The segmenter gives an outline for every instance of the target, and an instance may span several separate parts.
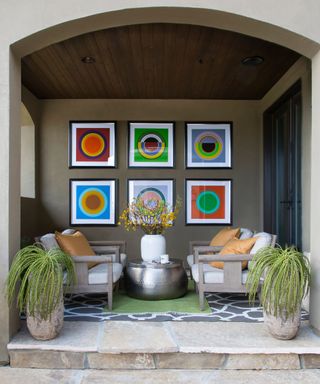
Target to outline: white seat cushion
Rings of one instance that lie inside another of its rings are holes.
[[[89,284],[104,284],[108,283],[107,272],[109,267],[109,263],[102,263],[90,269],[88,273],[88,280]],[[121,275],[123,267],[120,263],[112,263],[113,269],[113,282],[114,282],[118,281]]]
[[[188,255],[187,258],[187,262],[190,267],[192,267],[192,266],[194,263],[194,255],[190,254],[192,255]]]
[[[204,278],[204,283],[224,284],[224,271],[221,269],[215,268],[208,264],[203,264]],[[198,264],[193,264],[192,267],[192,276],[196,283],[199,283],[199,268]],[[244,285],[247,279],[248,271],[247,269],[242,271],[242,282]]]

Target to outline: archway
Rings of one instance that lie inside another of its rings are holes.
[[[153,22],[165,22],[188,23],[207,26],[212,26],[235,31],[262,38],[296,50],[310,58],[319,50],[319,40],[315,35],[313,41],[306,28],[301,30],[295,26],[294,18],[290,19],[290,25],[285,25],[281,19],[282,12],[278,12],[279,16],[268,15],[267,11],[256,7],[252,4],[252,8],[228,6],[222,1],[217,3],[214,10],[209,3],[204,1],[203,8],[171,7],[171,5],[148,7],[142,3],[141,8],[129,9],[126,2],[118,6],[109,8],[107,12],[104,6],[83,5],[75,10],[71,9],[71,5],[54,4],[55,10],[48,5],[47,13],[53,18],[40,20],[35,12],[30,14],[30,18],[23,28],[8,34],[5,47],[7,51],[2,54],[4,60],[2,65],[5,90],[1,96],[2,105],[8,108],[8,113],[4,114],[1,121],[7,139],[3,148],[5,160],[2,165],[1,173],[8,188],[0,193],[3,200],[9,202],[8,209],[4,214],[1,223],[1,259],[5,268],[0,277],[0,281],[2,286],[9,264],[8,255],[12,256],[19,243],[19,220],[15,220],[16,214],[19,210],[19,182],[19,167],[20,149],[14,146],[15,140],[18,136],[18,130],[20,125],[16,116],[19,116],[20,74],[20,58],[25,55],[55,42],[86,32],[119,25]],[[0,360],[4,360],[6,353],[5,346],[10,334],[14,331],[14,327],[9,325],[10,319],[16,319],[15,314],[5,309],[1,315],[2,330]],[[313,69],[315,73],[320,72],[320,61],[315,59]],[[315,89],[313,106],[319,103],[320,96]],[[6,309],[5,300],[1,295],[0,305]],[[320,322],[319,318],[314,318],[314,325],[320,327]],[[313,122],[315,126],[319,119],[317,114]],[[13,10],[11,15],[7,15],[8,19],[15,16]],[[319,86],[319,77],[315,76],[315,80]],[[314,171],[315,180],[319,182]],[[35,7],[40,5],[35,1]],[[245,17],[247,12],[251,17]],[[314,266],[320,268],[319,263]],[[292,12],[294,7],[287,11]],[[7,49],[11,46],[11,52]]]

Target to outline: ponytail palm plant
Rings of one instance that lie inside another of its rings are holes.
[[[303,299],[309,290],[311,277],[309,260],[300,252],[294,247],[282,248],[278,246],[276,247],[266,247],[257,252],[252,261],[247,280],[247,289],[249,293],[249,301],[253,303],[262,281],[260,299],[261,303],[266,313],[286,320],[293,317],[300,308]]]
[[[43,320],[48,320],[53,312],[60,304],[63,291],[63,282],[67,288],[75,281],[75,274],[74,265],[71,257],[65,253],[59,248],[54,248],[48,251],[44,250],[40,245],[35,244],[25,247],[16,253],[6,281],[6,291],[8,302],[11,305],[17,295],[17,305],[20,311],[27,311],[30,316],[36,316]]]

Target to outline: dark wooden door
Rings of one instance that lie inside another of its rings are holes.
[[[266,231],[274,233],[278,235],[278,242],[281,246],[290,245],[294,245],[301,249],[301,87],[300,82],[293,87],[270,108],[264,114],[264,226]]]

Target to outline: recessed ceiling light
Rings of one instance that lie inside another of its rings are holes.
[[[260,56],[253,56],[251,57],[247,57],[245,58],[241,61],[243,65],[250,66],[256,66],[262,64],[264,62],[264,58]]]
[[[86,57],[82,57],[81,60],[83,63],[88,64],[95,63],[95,61],[96,61],[94,57],[90,56],[84,56]]]

